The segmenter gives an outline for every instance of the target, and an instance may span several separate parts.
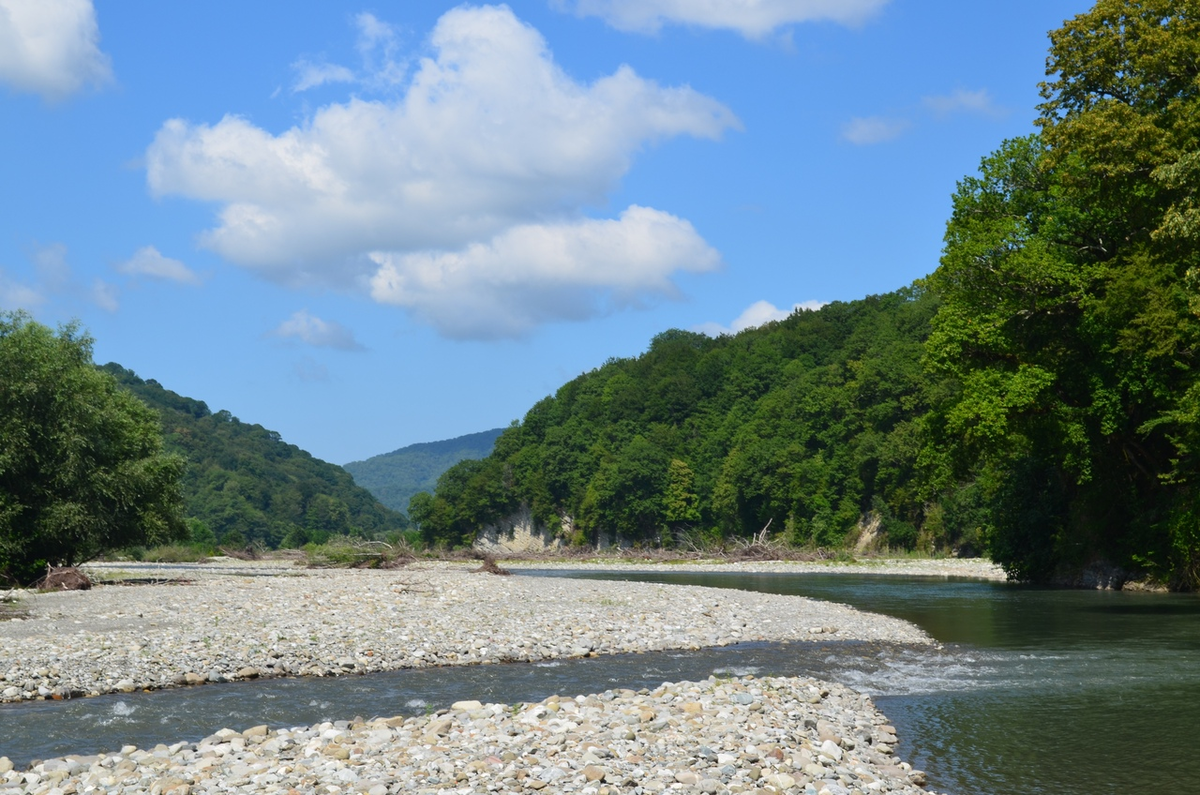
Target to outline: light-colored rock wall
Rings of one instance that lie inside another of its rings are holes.
[[[485,526],[477,535],[473,548],[483,552],[498,552],[511,553],[538,552],[563,546],[563,540],[544,528],[539,527],[533,518],[529,507],[523,505],[517,512],[492,525]]]

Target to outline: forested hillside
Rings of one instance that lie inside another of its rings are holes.
[[[697,539],[748,535],[766,527],[794,543],[840,545],[866,514],[875,512],[889,541],[896,546],[976,544],[977,523],[961,511],[936,507],[936,522],[928,521],[930,495],[922,492],[917,467],[921,438],[917,423],[940,388],[922,370],[924,345],[937,304],[931,295],[916,288],[794,314],[785,320],[717,339],[676,329],[660,334],[640,358],[614,360],[575,379],[533,407],[520,424],[504,431],[488,459],[460,463],[441,477],[435,497],[420,496],[412,503],[412,516],[429,540],[462,544],[480,527],[527,503],[539,521],[583,544],[618,535],[629,541],[657,544],[688,536]]]
[[[1110,582],[1148,575],[1180,589],[1200,588],[1200,70],[1200,4],[1194,0],[1101,0],[1053,33],[1035,135],[1004,142],[954,193],[940,267],[911,290],[793,315],[785,321],[717,340],[675,330],[661,335],[637,359],[617,360],[566,385],[502,435],[491,458],[458,465],[441,477],[435,497],[418,497],[411,512],[428,538],[459,542],[519,503],[531,504],[536,519],[582,543],[613,533],[642,542],[690,533],[745,536],[767,526],[788,540],[838,546],[852,538],[860,518],[875,511],[892,545],[983,545],[1019,580]]]
[[[343,466],[353,477],[356,483],[369,491],[384,505],[398,511],[406,511],[411,497],[420,492],[433,490],[440,475],[456,463],[467,459],[478,460],[490,454],[496,439],[504,429],[494,429],[445,440],[411,445],[361,461],[348,463]]]
[[[161,416],[166,450],[187,459],[183,480],[185,511],[194,540],[212,539],[229,547],[257,543],[272,548],[283,546],[293,547],[343,534],[376,537],[407,528],[406,517],[379,504],[370,493],[357,485],[344,469],[315,458],[259,425],[244,423],[226,411],[211,412],[203,401],[181,396],[112,362],[102,367]]]

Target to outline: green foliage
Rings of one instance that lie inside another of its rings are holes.
[[[932,384],[922,369],[923,345],[937,301],[922,290],[910,290],[798,313],[783,321],[718,339],[676,329],[657,336],[640,358],[612,360],[563,386],[555,395],[537,403],[520,423],[502,433],[490,458],[460,465],[445,474],[434,495],[415,498],[409,510],[428,542],[469,543],[478,529],[524,503],[544,526],[556,531],[571,516],[571,543],[592,543],[617,536],[632,542],[668,546],[681,540],[747,538],[767,525],[797,543],[837,546],[876,502],[882,500],[900,544],[911,545],[926,509],[916,458],[922,449],[920,420]],[[929,543],[952,544],[955,539],[940,536]]]
[[[458,462],[469,459],[476,460],[486,457],[492,451],[495,441],[504,429],[496,429],[436,442],[413,444],[386,454],[378,455],[365,460],[348,463],[343,466],[353,477],[357,485],[367,489],[384,505],[396,511],[406,511],[411,497],[422,491],[432,491],[442,473]]]
[[[181,458],[163,453],[160,428],[155,413],[120,388],[113,377],[96,369],[92,362],[93,339],[71,324],[55,332],[20,313],[0,313],[0,579],[26,583],[43,574],[46,565],[73,565],[93,558],[105,551],[138,544],[154,544],[185,537],[186,531],[180,509]]]
[[[259,425],[243,423],[227,411],[212,413],[204,402],[179,395],[110,362],[102,368],[135,396],[158,413],[164,430],[166,449],[183,457],[188,464],[183,479],[184,506],[193,543],[214,549],[218,545],[237,550],[253,543],[268,548],[287,547],[296,548],[342,536],[374,538],[407,528],[405,517],[380,505],[368,491],[355,485],[349,473],[283,441],[278,434]]]
[[[1053,33],[1038,136],[1006,142],[956,193],[941,266],[927,283],[943,300],[928,346],[934,370],[958,383],[958,392],[941,401],[927,422],[943,474],[982,484],[990,509],[992,555],[1019,579],[1045,580],[1099,560],[1135,569],[1152,565],[1188,587],[1200,585],[1191,562],[1200,557],[1195,541],[1197,354],[1200,332],[1194,276],[1200,257],[1195,221],[1200,139],[1200,3],[1169,0],[1103,0]]]
[[[676,329],[660,334],[637,359],[615,359],[567,384],[499,438],[492,456],[439,482],[436,494],[419,503],[427,538],[461,543],[502,512],[523,503],[550,529],[572,516],[578,542],[613,533],[635,542],[669,543],[673,535],[707,527],[736,540],[768,528],[792,543],[837,547],[867,513],[878,517],[890,547],[990,552],[1018,580],[1052,580],[1094,563],[1139,569],[1181,588],[1200,588],[1200,133],[1200,0],[1102,0],[1052,33],[1037,134],[1005,142],[957,187],[940,267],[912,289],[823,308],[718,340]]]

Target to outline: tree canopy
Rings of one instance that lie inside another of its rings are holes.
[[[564,385],[499,437],[491,457],[454,466],[441,477],[434,495],[415,497],[409,513],[429,542],[469,543],[478,529],[527,503],[537,520],[577,543],[616,539],[656,545],[686,538],[744,538],[768,525],[796,543],[835,546],[854,533],[864,513],[878,514],[891,543],[901,547],[977,544],[955,510],[941,514],[936,537],[917,538],[927,509],[917,476],[918,421],[936,384],[922,370],[923,345],[937,300],[918,288],[895,293],[796,313],[782,321],[717,339],[675,329],[656,336],[643,356],[612,360]]]
[[[187,463],[182,482],[185,511],[195,540],[231,546],[257,544],[270,548],[282,546],[297,547],[311,541],[323,542],[331,536],[346,535],[377,538],[407,529],[406,517],[381,505],[368,491],[355,485],[350,475],[340,467],[318,459],[260,425],[242,422],[228,411],[212,412],[205,402],[177,394],[112,362],[103,367],[131,394],[155,410],[163,425],[166,449],[180,455]]]
[[[0,313],[0,579],[21,583],[31,582],[50,565],[73,565],[94,558],[102,552],[136,544],[161,543],[185,536],[180,485],[184,464],[181,458],[164,453],[157,415],[118,385],[112,376],[96,368],[92,361],[93,339],[73,325],[63,326],[57,333],[20,313]]]
[[[447,471],[434,494],[417,501],[427,537],[457,542],[519,503],[529,504],[536,519],[583,542],[614,533],[642,541],[697,531],[713,535],[748,534],[768,525],[793,541],[835,546],[853,538],[856,524],[873,511],[891,544],[987,549],[1016,579],[1062,581],[1093,565],[1124,575],[1148,573],[1181,588],[1200,588],[1200,105],[1200,0],[1102,0],[1052,33],[1035,134],[1004,142],[954,193],[941,264],[931,276],[898,293],[796,313],[785,321],[715,340],[677,330],[664,333],[637,359],[615,360],[567,384],[499,438],[492,457]]]
[[[933,366],[962,386],[957,398],[941,406],[935,419],[960,478],[970,471],[991,484],[996,529],[993,554],[1019,577],[1042,580],[1099,561],[1165,573],[1187,588],[1200,584],[1200,521],[1197,514],[1197,410],[1200,400],[1197,354],[1200,332],[1196,269],[1200,261],[1196,198],[1200,172],[1200,2],[1103,0],[1052,34],[1038,135],[1007,142],[956,192],[942,264],[927,284],[942,298],[929,346]]]

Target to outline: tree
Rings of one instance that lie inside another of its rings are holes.
[[[0,314],[0,579],[22,583],[33,581],[48,565],[75,565],[105,551],[138,544],[155,544],[188,537],[182,516],[180,484],[184,461],[162,452],[161,430],[156,413],[119,387],[114,378],[95,367],[92,360],[93,339],[73,324],[61,327],[56,333],[21,312]]]
[[[1045,580],[1098,561],[1160,573],[1184,589],[1200,586],[1200,520],[1197,516],[1196,400],[1200,393],[1200,326],[1194,278],[1200,259],[1196,198],[1200,159],[1200,5],[1196,0],[1102,0],[1052,34],[1038,135],[1009,142],[983,162],[980,174],[959,184],[941,266],[928,282],[943,301],[927,348],[934,368],[955,377],[961,390],[941,407],[936,421],[958,454],[958,473],[990,485],[994,520],[993,553],[1015,576]]]

